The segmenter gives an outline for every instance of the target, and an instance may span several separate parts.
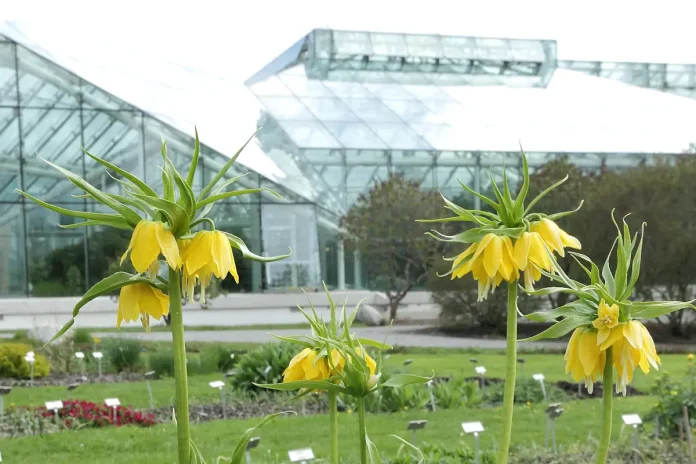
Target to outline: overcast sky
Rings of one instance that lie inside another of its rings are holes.
[[[223,152],[230,151],[253,130],[257,119],[248,110],[256,105],[240,84],[315,27],[470,36],[556,39],[560,59],[684,63],[696,63],[695,1],[515,1],[373,0],[331,1],[327,0],[194,2],[159,1],[83,2],[60,1],[35,7],[35,2],[5,0],[4,6],[20,8],[19,20],[3,24],[50,53],[55,60],[118,96],[161,117],[176,119],[182,129],[191,132],[194,123],[200,128],[203,140]],[[529,98],[522,98],[516,106],[514,93],[506,92],[483,102],[524,110],[524,117],[541,126],[562,120],[561,108],[572,125],[585,120],[590,126],[599,114],[615,114],[616,126],[607,127],[605,119],[597,123],[596,137],[623,133],[627,143],[646,146],[647,142],[664,143],[665,151],[685,149],[696,137],[696,101],[650,91],[600,83],[587,76],[573,77],[556,72],[547,104],[558,106],[529,105]],[[576,130],[583,138],[592,137],[592,131],[579,125]],[[41,10],[42,20],[30,17]],[[514,140],[525,137],[525,133],[514,134]],[[482,98],[487,94],[482,91],[472,96]],[[653,141],[637,140],[649,135]],[[656,130],[645,131],[646,125]]]

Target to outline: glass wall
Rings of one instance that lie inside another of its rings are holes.
[[[60,228],[82,220],[43,209],[19,194],[18,189],[67,209],[82,211],[106,211],[104,205],[80,197],[81,192],[58,171],[44,162],[69,169],[105,192],[123,193],[114,176],[83,152],[82,148],[143,178],[157,190],[161,190],[160,134],[166,139],[170,157],[177,168],[187,171],[195,141],[187,136],[15,43],[0,38],[0,218],[0,296],[77,296],[119,267],[119,261],[130,240],[130,232],[108,228]],[[292,247],[293,257],[279,265],[251,262],[235,252],[240,278],[239,286],[230,278],[221,284],[226,292],[248,292],[295,286],[320,286],[325,275],[335,275],[337,265],[334,256],[320,248],[317,233],[317,217],[327,214],[310,202],[255,173],[249,173],[242,166],[233,166],[228,177],[247,174],[234,185],[238,188],[268,187],[282,195],[282,203],[270,195],[249,195],[232,198],[216,205],[210,214],[219,228],[241,237],[253,253],[262,255],[285,254]],[[209,182],[229,158],[203,145],[193,191],[200,191],[202,184]]]

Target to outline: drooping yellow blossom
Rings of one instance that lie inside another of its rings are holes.
[[[191,242],[185,245],[184,275],[184,282],[187,288],[186,293],[192,296],[193,290],[192,279],[198,279],[201,285],[201,301],[205,303],[205,290],[214,274],[218,279],[224,279],[228,273],[232,275],[236,283],[240,283],[231,246],[228,237],[221,231],[198,231]]]
[[[613,364],[617,371],[618,375],[616,382],[616,392],[626,394],[626,387],[632,380],[634,371],[638,366],[646,375],[651,365],[656,369],[661,362],[656,350],[653,339],[643,324],[635,319],[612,328],[609,335],[602,343],[598,342],[600,350],[605,350],[611,346],[613,350]]]
[[[609,338],[612,329],[616,327],[619,323],[618,319],[619,317],[619,309],[618,305],[614,304],[610,306],[606,303],[604,299],[601,299],[598,308],[598,317],[594,320],[592,324],[598,331],[597,343],[601,345]]]
[[[552,261],[546,249],[542,236],[537,232],[523,232],[519,238],[515,241],[514,250],[514,257],[515,263],[519,270],[523,271],[525,287],[528,290],[533,290],[533,284],[540,279],[542,275],[540,269],[550,272],[553,267]]]
[[[452,268],[452,279],[462,277],[471,272],[474,278],[478,283],[478,300],[482,301],[504,280],[508,282],[514,282],[520,276],[514,260],[512,240],[507,236],[499,236],[493,233],[488,233],[478,242],[472,244],[462,253],[455,258]]]
[[[584,380],[588,392],[592,394],[594,383],[598,376],[602,374],[606,363],[606,351],[600,349],[597,343],[597,330],[582,327],[578,327],[573,333],[569,342],[564,358],[566,362],[565,369],[566,374],[570,372],[576,381]]]
[[[184,264],[184,268],[182,274],[182,297],[189,300],[190,303],[193,303],[194,293],[194,288],[197,282],[197,274],[189,275],[186,271],[185,264],[188,250],[191,243],[192,239],[179,239],[177,242],[181,258]]]
[[[687,356],[687,361],[692,362],[693,362],[696,357],[693,353],[689,353]]]
[[[374,375],[376,371],[376,363],[373,358],[371,358],[365,351],[364,356],[360,347],[356,347],[356,351],[359,356],[363,357],[369,370],[370,376]]]
[[[317,352],[309,348],[305,348],[292,359],[283,373],[283,382],[290,382],[304,380],[324,380],[334,375],[338,372],[342,371],[345,361],[343,357],[336,349],[332,350],[331,364],[326,356],[319,356]],[[336,369],[332,369],[332,364]]]
[[[159,320],[164,315],[169,314],[169,297],[158,289],[144,283],[138,283],[136,284],[128,285],[121,288],[119,299],[117,315],[117,326],[119,329],[122,322],[131,322],[136,320],[140,317],[145,328],[149,328],[149,317]]]
[[[131,263],[139,274],[148,271],[153,278],[157,274],[158,257],[161,253],[165,258],[170,268],[177,269],[182,266],[182,262],[174,236],[166,227],[164,223],[156,221],[141,220],[136,226],[133,232],[128,248],[121,258],[121,265],[130,251]]]
[[[549,219],[545,218],[537,222],[530,223],[530,232],[537,232],[552,251],[563,257],[565,256],[565,248],[570,248],[581,249],[581,244],[579,240],[563,231],[556,223]]]

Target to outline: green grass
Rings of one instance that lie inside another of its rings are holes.
[[[385,366],[402,369],[414,374],[431,375],[434,371],[437,376],[459,375],[474,376],[474,364],[470,363],[470,358],[476,358],[479,364],[487,369],[486,376],[504,378],[505,374],[505,363],[506,359],[502,352],[488,351],[480,352],[472,351],[430,350],[426,352],[411,350],[405,353],[392,354],[384,362]],[[554,381],[564,380],[573,381],[572,376],[564,374],[565,364],[562,354],[525,354],[519,356],[525,360],[524,369],[525,376],[529,377],[536,373],[543,373],[549,381]],[[685,354],[666,354],[661,356],[662,364],[658,372],[668,372],[677,378],[683,377],[686,373],[688,367]],[[656,372],[652,368],[648,376],[637,368],[632,385],[640,390],[647,391],[657,377]],[[407,368],[402,365],[406,359],[413,359],[412,364]],[[520,367],[518,363],[518,375],[520,375]]]
[[[83,384],[69,395],[72,398],[97,402],[103,402],[105,398],[118,397],[124,406],[128,405],[138,408],[149,408],[149,399],[145,380],[134,382]],[[41,406],[47,401],[68,399],[68,392],[64,386],[44,386],[46,387],[22,388],[15,388],[5,398],[5,405],[12,403],[18,406]],[[200,403],[209,403],[219,401],[220,397],[219,391],[210,387],[208,383],[215,380],[224,380],[224,374],[208,374],[189,377],[189,396],[191,404]],[[174,404],[174,379],[151,380],[151,384],[155,406],[165,406]]]
[[[175,427],[168,424],[146,429],[127,427],[116,429],[93,429],[60,433],[39,437],[27,437],[3,440],[2,455],[5,462],[44,463],[48,455],[53,464],[81,462],[100,463],[146,462],[150,464],[170,464],[176,460]],[[438,411],[434,413],[415,411],[392,414],[368,415],[367,423],[369,436],[378,446],[383,456],[393,456],[401,443],[388,435],[396,434],[409,439],[411,434],[405,430],[408,420],[429,419],[428,426],[417,434],[420,442],[444,443],[452,447],[462,444],[473,446],[473,438],[462,434],[460,425],[462,421],[481,420],[487,429],[481,436],[481,449],[494,449],[501,432],[500,408],[492,409],[465,409]],[[317,457],[327,459],[328,439],[326,435],[327,416],[284,416],[254,434],[262,438],[260,447],[253,452],[254,463],[287,462],[287,449],[312,447]],[[230,456],[237,440],[244,430],[256,423],[261,419],[217,421],[193,426],[192,437],[210,464],[219,456]],[[565,412],[557,422],[558,441],[560,446],[597,437],[597,422],[601,404],[599,400],[572,401],[564,404]],[[532,407],[516,406],[512,445],[543,445],[545,417],[543,405]],[[342,463],[358,463],[357,446],[357,414],[341,413],[339,417],[339,428]],[[646,397],[640,398],[620,398],[615,402],[613,435],[618,436],[620,429],[620,415],[627,413],[645,414],[654,402],[654,398]]]

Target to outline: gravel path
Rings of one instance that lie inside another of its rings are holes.
[[[482,339],[441,335],[419,332],[427,326],[400,326],[391,328],[385,327],[360,327],[353,329],[357,336],[382,341],[386,339],[387,343],[400,346],[421,347],[497,349],[505,349],[506,344],[504,339]],[[190,330],[185,333],[186,341],[197,342],[234,342],[261,343],[276,340],[265,330],[242,330],[198,331]],[[148,334],[143,332],[103,333],[98,332],[94,334],[100,338],[111,337],[124,337],[150,341],[166,341],[171,340],[171,334],[167,332],[153,332]],[[520,343],[517,345],[523,349],[540,349],[545,348],[564,349],[567,343],[556,341]],[[279,329],[270,331],[278,336],[301,335],[304,329]]]

